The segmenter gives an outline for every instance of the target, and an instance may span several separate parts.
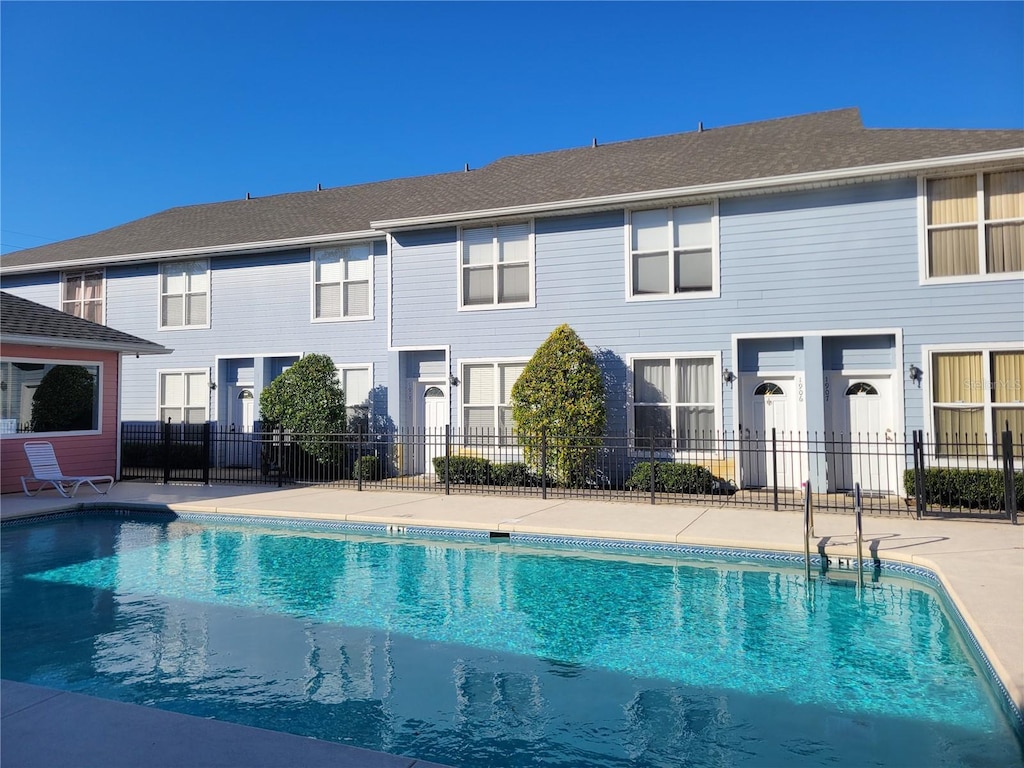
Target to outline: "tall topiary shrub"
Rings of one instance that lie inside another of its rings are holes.
[[[329,436],[344,432],[346,424],[346,403],[333,360],[325,354],[310,354],[303,357],[263,389],[259,401],[262,420],[267,427],[274,428],[281,426],[293,433],[293,441],[321,464],[340,460],[341,447],[337,439]]]
[[[56,365],[44,375],[33,396],[31,416],[31,428],[33,432],[47,432],[95,429],[98,425],[94,423],[94,404],[96,385],[94,377],[85,367],[76,365]]]
[[[537,350],[512,388],[512,414],[518,430],[529,437],[524,448],[527,461],[539,472],[541,468],[541,443],[533,438],[547,434],[547,473],[558,483],[571,486],[585,485],[594,479],[594,460],[606,422],[605,393],[602,374],[591,351],[570,326],[563,324],[554,330],[548,338]]]

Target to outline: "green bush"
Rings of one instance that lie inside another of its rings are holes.
[[[94,377],[86,367],[77,365],[56,365],[44,375],[33,395],[31,414],[31,428],[33,432],[46,432],[95,429],[99,426],[94,422],[96,383]]]
[[[341,459],[342,447],[332,436],[345,431],[346,421],[345,395],[339,383],[333,359],[323,354],[308,354],[300,359],[262,390],[259,404],[264,427],[270,431],[280,426],[294,434],[296,441],[306,453],[320,463],[329,464],[337,463]]]
[[[655,492],[706,494],[712,493],[715,479],[712,473],[706,467],[687,463],[679,464],[667,462],[653,462],[655,470]],[[636,465],[626,483],[626,489],[633,491],[651,491],[651,462],[644,462]]]
[[[473,456],[450,456],[448,460],[449,473],[448,482],[456,484],[487,484],[490,472],[490,461],[485,458]],[[445,482],[445,456],[433,458],[434,471],[440,482]]]
[[[1005,509],[1003,472],[999,470],[977,470],[946,468],[933,468],[924,470],[924,491],[926,503],[952,507],[992,510]],[[1024,506],[1024,473],[1016,472],[1013,477],[1018,511]],[[904,488],[907,495],[912,498],[916,497],[915,474],[913,468],[904,472]]]
[[[569,325],[563,324],[554,330],[534,354],[513,386],[511,393],[512,415],[518,430],[526,436],[548,435],[546,470],[559,484],[571,487],[581,487],[592,484],[594,477],[595,459],[606,424],[605,394],[603,377],[592,352]],[[540,471],[541,452],[539,443],[531,440],[524,447],[526,459],[535,471]]]
[[[375,481],[381,479],[381,464],[379,458],[375,455],[366,455],[357,459],[353,468],[353,479],[368,481]]]
[[[527,464],[522,462],[511,462],[509,463],[491,463],[490,468],[490,484],[497,486],[522,486],[539,485],[539,480],[531,472]]]

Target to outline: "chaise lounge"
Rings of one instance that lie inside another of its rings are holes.
[[[60,468],[51,443],[47,441],[31,441],[24,444],[24,450],[32,472],[31,476],[19,478],[26,496],[34,496],[51,484],[65,498],[73,497],[81,484],[87,484],[100,494],[107,494],[116,482],[112,476],[72,476],[64,475]],[[29,490],[28,483],[40,483],[34,492]],[[103,491],[95,483],[110,483]]]

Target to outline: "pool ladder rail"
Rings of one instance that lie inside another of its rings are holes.
[[[863,549],[863,538],[862,515],[863,511],[861,483],[854,483],[854,500],[856,563],[857,585],[860,590],[864,587]],[[803,520],[805,567],[805,574],[809,584],[811,575],[811,568],[810,539],[814,535],[814,526],[811,484],[809,478],[804,484],[804,515]],[[822,575],[826,577],[829,561],[827,555],[822,550]],[[840,565],[844,558],[838,558]],[[845,579],[839,581],[845,584]]]

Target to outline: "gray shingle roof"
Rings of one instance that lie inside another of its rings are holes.
[[[166,353],[172,351],[160,345],[106,326],[91,322],[6,292],[0,292],[0,336],[4,343],[31,343],[93,349],[100,349],[149,354]]]
[[[844,109],[787,118],[539,154],[505,157],[474,171],[399,179],[324,190],[175,208],[98,233],[4,255],[0,267],[57,265],[63,262],[179,250],[367,231],[375,221],[456,214],[510,207],[576,201],[600,197],[746,181],[957,156],[991,151],[1020,149],[1024,159],[1024,130],[933,130],[864,128],[858,109]]]

